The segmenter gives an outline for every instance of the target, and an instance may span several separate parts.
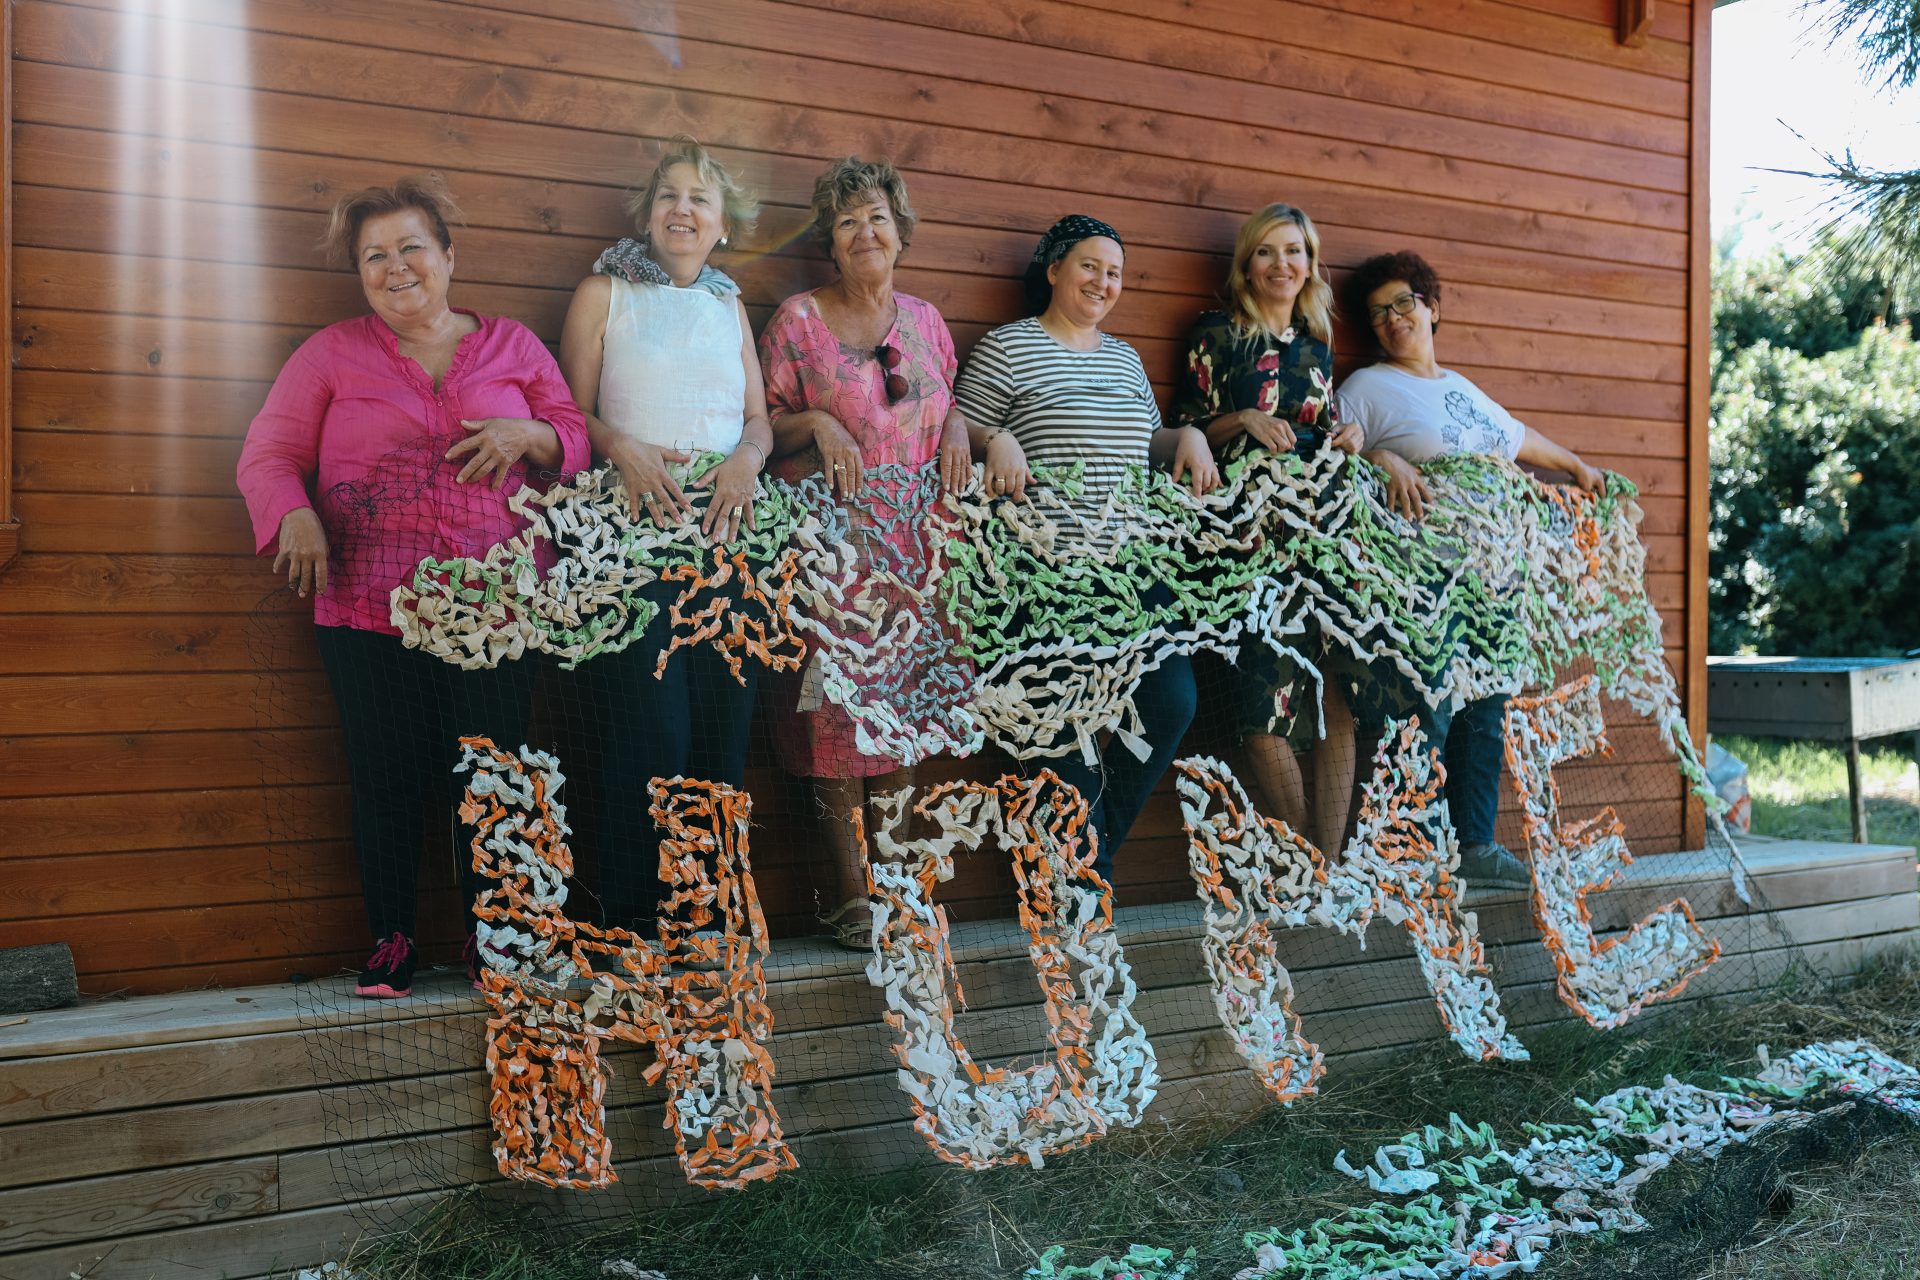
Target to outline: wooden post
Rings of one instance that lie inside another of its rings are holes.
[[[1697,749],[1704,757],[1708,715],[1708,522],[1710,491],[1709,442],[1711,319],[1711,249],[1709,139],[1711,4],[1702,3],[1694,10],[1692,28],[1688,183],[1686,476],[1684,633],[1681,680],[1685,715]],[[1705,847],[1706,818],[1702,802],[1687,795],[1683,800],[1683,847],[1690,850]],[[1624,15],[1630,0],[1621,0]]]
[[[1867,832],[1860,746],[1859,738],[1849,738],[1847,745],[1847,760],[1852,839],[1854,843],[1861,844],[1867,843]]]
[[[13,2],[0,0],[0,302],[5,312],[6,359],[0,361],[0,572],[4,571],[18,554],[19,526],[12,509],[12,379],[13,353],[11,335],[14,292],[12,270],[12,194]]]

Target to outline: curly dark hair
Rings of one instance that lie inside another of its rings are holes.
[[[1347,313],[1358,322],[1366,322],[1371,334],[1367,308],[1369,296],[1382,285],[1398,280],[1406,282],[1412,291],[1423,296],[1431,304],[1439,302],[1442,287],[1436,272],[1424,258],[1409,249],[1370,257],[1352,271],[1343,283],[1343,299]],[[1440,324],[1437,316],[1433,326],[1436,331]]]

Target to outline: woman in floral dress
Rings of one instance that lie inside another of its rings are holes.
[[[812,232],[838,268],[835,283],[790,297],[775,311],[759,341],[774,436],[774,474],[790,481],[823,473],[837,499],[860,502],[854,513],[857,539],[868,514],[909,496],[920,482],[893,469],[874,477],[874,467],[923,468],[938,456],[942,488],[958,492],[972,471],[967,428],[951,397],[957,361],[948,328],[932,304],[893,290],[894,264],[911,239],[915,221],[903,181],[890,162],[837,161],[815,183]],[[861,749],[854,719],[822,695],[812,662],[803,675],[775,685],[775,742],[785,769],[812,780],[826,813],[842,906],[826,918],[840,944],[865,950],[871,933],[862,851],[851,823],[872,790],[886,792],[911,782],[911,769],[899,759]],[[911,530],[876,536],[865,552],[898,567],[924,553]]]

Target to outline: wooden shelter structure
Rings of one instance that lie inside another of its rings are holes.
[[[0,917],[15,942],[70,942],[87,992],[152,992],[278,980],[363,959],[340,746],[304,610],[256,559],[232,471],[244,430],[286,355],[316,328],[365,308],[353,274],[326,268],[312,246],[340,193],[415,170],[439,169],[464,207],[455,300],[520,318],[554,341],[572,288],[602,246],[628,229],[620,204],[663,136],[685,129],[715,146],[769,201],[756,238],[728,260],[759,322],[783,296],[830,276],[800,235],[813,177],[848,151],[895,158],[923,218],[900,283],[941,308],[962,347],[1017,312],[1019,275],[1037,232],[1066,210],[1094,211],[1129,236],[1128,290],[1112,320],[1166,393],[1191,319],[1214,297],[1237,224],[1249,209],[1283,197],[1313,214],[1336,272],[1375,252],[1412,246],[1437,264],[1449,288],[1441,355],[1526,420],[1641,486],[1649,579],[1694,724],[1704,724],[1706,450],[1705,6],[1659,0],[1640,45],[1617,42],[1615,1],[1195,0],[1172,13],[1156,0],[792,3],[763,0],[560,0],[534,15],[503,3],[436,0],[21,0],[11,6],[11,389],[0,434],[0,508],[13,561],[0,578],[0,821],[10,833]],[[1698,848],[1677,775],[1647,768],[1596,787],[1601,799],[1629,800],[1637,848]],[[1173,805],[1163,797],[1129,852],[1123,902],[1189,894]],[[293,911],[269,871],[262,757],[276,755],[275,797],[305,847],[273,856],[316,868]],[[248,627],[264,610],[269,642],[297,655],[275,695],[285,713],[265,732]],[[778,909],[782,863],[809,856],[770,833],[756,841],[756,873]],[[1004,903],[1005,881],[979,881],[948,900]],[[1623,758],[1652,731],[1615,726]],[[1348,327],[1339,346],[1350,364],[1361,337]]]
[[[1705,725],[1708,0],[972,0],[549,0],[535,11],[493,0],[7,0],[4,173],[10,349],[0,401],[0,921],[11,943],[70,942],[85,991],[151,997],[0,1029],[0,1277],[258,1275],[334,1246],[351,1215],[316,1176],[331,1136],[314,1109],[330,1082],[295,1066],[300,1029],[271,984],[362,959],[341,754],[305,611],[256,559],[232,476],[240,441],[277,368],[311,331],[363,308],[356,278],[320,265],[312,246],[340,193],[423,168],[443,172],[464,209],[455,300],[557,337],[569,294],[600,247],[627,230],[621,200],[663,135],[695,133],[768,198],[758,235],[723,264],[742,282],[755,319],[829,271],[798,239],[814,175],[849,151],[895,159],[923,216],[900,285],[938,305],[963,347],[1016,312],[1019,274],[1037,232],[1067,210],[1095,212],[1129,236],[1128,290],[1113,319],[1165,394],[1189,323],[1213,296],[1241,217],[1275,198],[1310,210],[1336,273],[1373,253],[1410,246],[1434,261],[1449,285],[1443,356],[1523,418],[1641,487],[1649,580],[1693,725]],[[1848,939],[1844,901],[1878,901],[1877,936],[1912,927],[1885,855],[1855,859],[1860,875],[1813,876],[1801,852],[1781,862],[1824,944]],[[1700,848],[1701,828],[1676,772],[1592,773],[1595,795],[1616,784],[1639,852]],[[1176,815],[1162,796],[1128,861],[1125,903],[1191,898]],[[278,694],[295,718],[262,732],[248,626],[262,617],[273,641],[305,656]],[[297,841],[265,822],[261,755],[290,742],[275,800],[299,816]],[[778,908],[782,868],[809,855],[771,831],[754,846],[763,891]],[[294,898],[271,874],[267,842],[318,871]],[[980,879],[959,893],[987,916],[1005,886]],[[852,965],[822,960],[793,980],[847,983]],[[1125,926],[1148,944],[1162,907]],[[1195,1076],[1224,1070],[1194,1047]],[[439,1005],[363,1017],[439,1015]]]

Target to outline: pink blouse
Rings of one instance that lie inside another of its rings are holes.
[[[514,320],[462,311],[478,320],[479,329],[461,338],[438,391],[419,363],[399,353],[396,336],[383,320],[371,314],[336,323],[309,337],[283,367],[247,434],[236,473],[262,555],[277,554],[278,527],[289,510],[315,507],[329,540],[329,588],[315,597],[315,624],[398,634],[388,618],[391,589],[410,580],[422,558],[478,557],[519,530],[523,523],[507,506],[508,498],[530,479],[525,458],[513,465],[504,488],[455,481],[469,454],[449,462],[444,456],[453,443],[468,436],[460,421],[498,417],[538,419],[554,427],[562,448],[561,475],[570,475],[590,465],[586,425],[550,353],[526,327]]]

